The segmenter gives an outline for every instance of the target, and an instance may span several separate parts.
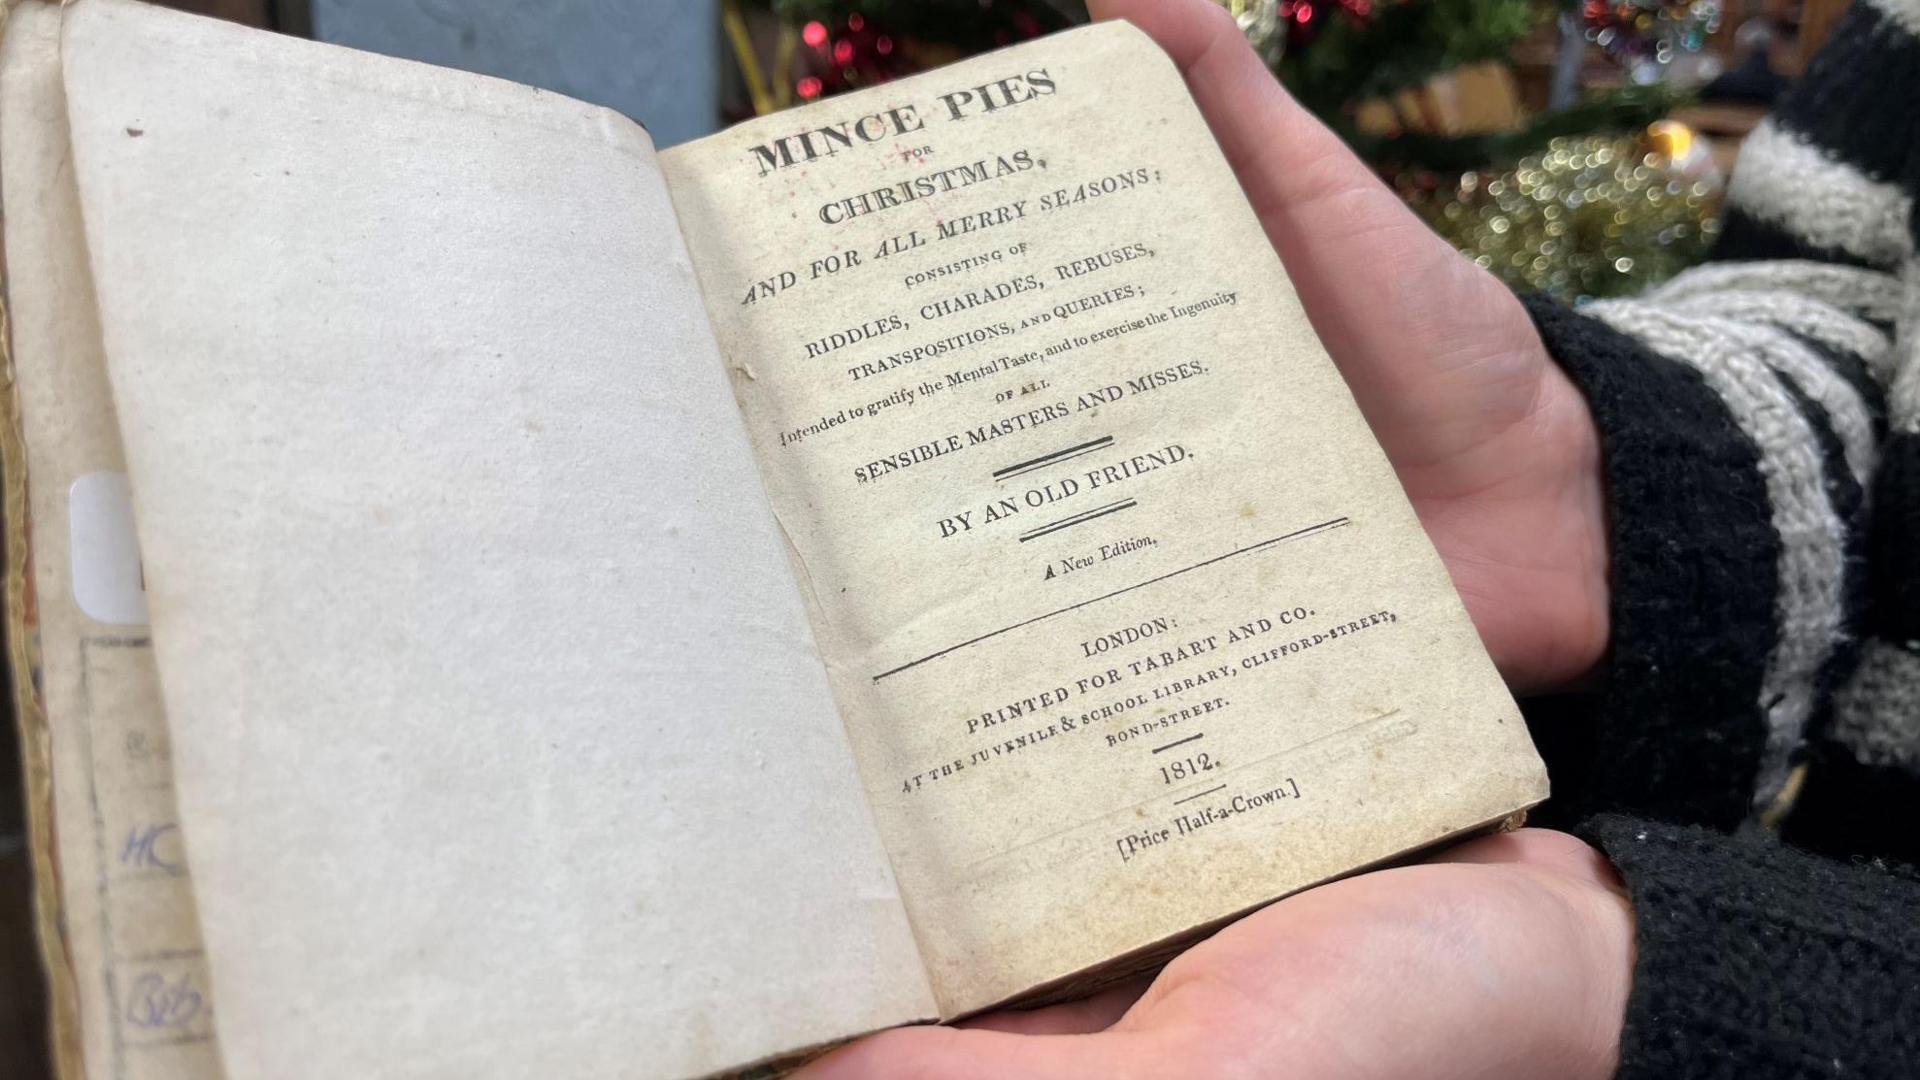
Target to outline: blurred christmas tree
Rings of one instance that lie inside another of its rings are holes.
[[[1439,230],[1471,256],[1520,287],[1545,288],[1569,299],[1637,289],[1697,259],[1712,237],[1719,184],[1697,142],[1685,130],[1651,129],[1683,96],[1669,72],[1699,50],[1719,16],[1716,0],[1217,0],[1232,12],[1250,41],[1299,101],[1337,131]],[[754,44],[739,0],[728,0],[728,21],[757,112],[853,89],[1074,25],[1088,17],[1080,0],[759,0],[781,30],[772,51]],[[1512,70],[1516,48],[1544,41],[1550,88],[1539,108],[1523,108]]]

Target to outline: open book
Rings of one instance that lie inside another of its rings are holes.
[[[1497,824],[1545,797],[1545,778],[1514,705],[1175,69],[1128,25],[1087,28],[758,121],[658,155],[640,127],[608,111],[509,83],[308,43],[115,0],[13,4],[0,43],[0,148],[12,423],[5,439],[9,639],[32,774],[46,945],[68,1078],[690,1076],[774,1062],[863,1032],[1084,991],[1279,896]]]

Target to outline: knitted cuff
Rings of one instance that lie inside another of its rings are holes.
[[[1623,1035],[1619,1080],[1768,1080],[1809,1077],[1920,1077],[1920,926],[1912,916],[1920,907],[1920,881],[1900,874],[1822,860],[1783,847],[1763,837],[1734,839],[1704,830],[1608,816],[1593,820],[1579,831],[1613,860],[1631,893],[1636,919],[1635,975]]]
[[[1589,737],[1572,744],[1545,731],[1540,740],[1554,778],[1555,800],[1566,814],[1612,809],[1731,827],[1747,814],[1768,728],[1761,714],[1761,682],[1774,634],[1774,589],[1780,549],[1756,448],[1699,373],[1608,327],[1535,296],[1525,300],[1549,350],[1587,398],[1600,432],[1611,522],[1611,650],[1608,681]]]
[[[1898,433],[1887,442],[1877,479],[1871,538],[1870,605],[1858,667],[1838,694],[1832,714],[1814,744],[1804,786],[1783,831],[1796,843],[1819,851],[1863,853],[1920,864],[1920,833],[1912,818],[1920,803],[1920,432]]]

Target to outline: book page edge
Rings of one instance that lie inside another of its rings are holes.
[[[4,538],[0,543],[5,560],[5,646],[20,753],[38,949],[47,990],[50,1055],[56,1077],[79,1080],[84,1074],[76,979],[65,936],[55,849],[50,728],[38,689],[39,655],[38,627],[34,615],[26,455],[12,354],[12,334],[4,243],[0,242],[0,395],[0,516],[4,516]],[[0,35],[14,5],[0,6]],[[4,238],[4,215],[0,213],[0,241]]]

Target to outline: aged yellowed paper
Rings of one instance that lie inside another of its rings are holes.
[[[58,6],[29,2],[14,7],[0,42],[0,199],[4,200],[13,387],[25,442],[34,604],[40,650],[40,689],[52,766],[53,861],[61,914],[46,945],[71,963],[71,1001],[56,978],[54,1009],[72,1015],[77,1043],[56,1045],[63,1076],[78,1080],[213,1080],[221,1075],[211,996],[174,796],[168,736],[139,583],[123,456],[107,384],[71,164],[58,54],[62,15]]]
[[[273,1079],[687,1076],[740,1065],[935,1012],[907,919],[856,774],[645,133],[614,114],[536,90],[105,0],[70,6],[63,56],[73,152],[112,393],[123,436],[174,768],[229,1074]]]
[[[807,594],[851,740],[945,1015],[992,1005],[1308,885],[1500,819],[1544,797],[1545,778],[1520,720],[1419,525],[1173,66],[1141,33],[1121,23],[1085,29],[751,123],[662,156],[734,387]]]

